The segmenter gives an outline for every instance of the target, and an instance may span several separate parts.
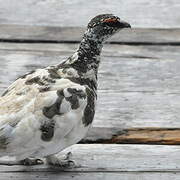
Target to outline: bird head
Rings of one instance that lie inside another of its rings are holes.
[[[122,20],[118,17],[112,14],[102,14],[92,18],[87,27],[88,33],[89,31],[92,37],[90,37],[96,39],[100,41],[105,41],[106,39],[120,30],[124,28],[131,28],[130,24]]]

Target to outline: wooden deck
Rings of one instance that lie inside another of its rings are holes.
[[[107,180],[111,179],[126,180],[151,180],[167,180],[171,179],[176,180],[180,180],[180,90],[180,25],[179,21],[180,13],[179,9],[180,5],[180,1],[176,0],[171,1],[167,0],[162,1],[158,0],[133,1],[127,0],[126,2],[117,0],[112,3],[108,0],[104,4],[103,0],[87,2],[78,0],[74,1],[43,0],[13,1],[8,0],[7,2],[0,0],[1,4],[0,15],[0,94],[18,77],[28,71],[38,68],[59,63],[73,53],[76,49],[84,31],[86,22],[94,15],[104,12],[112,12],[118,15],[130,22],[134,28],[131,30],[124,30],[113,37],[105,44],[102,55],[102,61],[99,73],[98,104],[95,118],[92,129],[88,133],[87,137],[78,144],[67,149],[66,152],[71,151],[77,164],[77,168],[67,169],[63,169],[49,167],[45,165],[32,167],[16,166],[0,166],[0,180],[9,179],[21,180],[26,179],[30,180],[35,179],[43,180],[47,179],[78,180],[84,179],[89,180],[93,180],[102,179]],[[80,6],[82,11],[77,11]],[[88,5],[89,11],[85,10]],[[66,153],[61,151],[60,155]]]

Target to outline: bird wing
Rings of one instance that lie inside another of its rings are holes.
[[[49,78],[53,75],[46,69],[39,69],[37,71],[22,77],[17,80],[11,85],[0,99],[0,149],[6,147],[9,145],[12,147],[23,146],[24,148],[24,144],[30,143],[32,148],[38,147],[42,145],[41,141],[49,141],[55,136],[61,138],[65,136],[73,127],[77,123],[82,119],[85,108],[87,104],[87,92],[89,92],[88,87],[84,86],[74,83],[68,79],[62,78],[55,78],[55,72],[53,72],[54,78]],[[60,129],[59,134],[55,129]]]

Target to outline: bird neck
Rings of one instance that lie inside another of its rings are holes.
[[[78,56],[77,57],[74,61],[72,65],[73,65],[75,69],[78,68],[77,70],[82,73],[86,73],[89,71],[95,70],[94,71],[97,76],[97,74],[100,61],[100,55],[102,50],[103,44],[104,43],[100,41],[96,38],[95,38],[93,33],[88,30],[85,33],[77,51],[77,52],[74,54]]]
[[[80,57],[85,57],[86,60],[86,57],[89,61],[87,62],[91,62],[92,60],[90,59],[95,57],[100,56],[102,50],[103,44],[103,40],[97,37],[96,36],[91,30],[87,30],[84,35],[82,41],[81,41],[78,49],[78,53]]]
[[[98,69],[100,61],[100,56],[103,44],[103,41],[101,41],[97,38],[94,38],[94,34],[89,31],[86,31],[81,42],[80,43],[79,47],[75,53],[71,56],[64,62],[59,65],[58,68],[60,68],[67,69],[67,73],[65,73],[65,77],[70,79],[75,82],[77,82],[83,85],[84,84],[88,85],[95,92],[97,88],[97,77]]]

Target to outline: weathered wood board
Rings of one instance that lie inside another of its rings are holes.
[[[169,145],[180,145],[180,128],[158,128],[154,127],[148,128],[150,127],[138,128],[130,128],[110,127],[93,127],[88,133],[87,137],[83,139],[80,143],[96,143],[115,144],[113,143],[122,144],[159,144],[164,145],[162,144]]]
[[[86,142],[125,143],[141,143],[176,144],[180,144],[180,128],[179,114],[180,100],[179,92],[180,86],[180,75],[179,46],[138,46],[116,45],[110,45],[106,44],[102,56],[102,61],[99,73],[99,79],[98,104],[94,124],[85,141]],[[0,60],[1,64],[0,69],[0,92],[2,93],[5,88],[19,76],[31,70],[51,64],[56,64],[73,53],[78,45],[76,44],[44,44],[38,43],[33,44],[21,43],[0,43]],[[141,131],[135,128],[142,128]]]
[[[11,179],[22,180],[27,179],[32,180],[36,179],[40,180],[51,179],[98,180],[96,179],[112,180],[116,179],[121,180],[150,180],[154,179],[163,180],[180,180],[180,147],[172,144],[180,144],[180,110],[180,70],[179,52],[180,38],[180,25],[179,21],[180,13],[180,1],[176,0],[139,0],[135,1],[127,0],[114,0],[113,3],[109,0],[97,0],[86,1],[76,0],[72,1],[68,0],[13,0],[0,1],[1,5],[0,12],[0,94],[19,76],[33,69],[44,67],[51,64],[56,64],[73,53],[82,37],[86,26],[91,17],[101,13],[113,13],[132,24],[132,29],[124,30],[112,37],[105,46],[102,55],[102,61],[99,73],[98,105],[94,123],[86,138],[78,144],[71,147],[60,153],[59,156],[70,151],[73,153],[72,159],[76,161],[76,167],[67,169],[63,169],[56,167],[52,167],[45,165],[28,167],[22,166],[0,166],[0,180]],[[164,145],[134,145],[135,143],[148,144],[170,144],[172,146]],[[130,145],[121,145],[116,143],[133,143]]]
[[[157,172],[153,173],[154,172],[140,172],[142,173],[136,172],[129,173],[125,172],[120,173],[106,172],[108,173],[104,172],[103,173],[99,172],[81,173],[82,172],[77,173],[67,172],[69,173],[63,172],[58,172],[54,173],[48,172],[43,172],[37,173],[39,172],[27,173],[21,173],[18,172],[14,173],[1,173],[0,180],[13,180],[11,179],[18,180],[22,180],[26,179],[31,180],[37,179],[35,180],[55,180],[59,179],[64,180],[90,180],[118,180],[153,180],[168,180],[172,179],[175,180],[179,180],[180,176],[180,173],[178,172],[165,172],[161,173]]]
[[[102,55],[102,62],[99,73],[99,90],[109,90],[119,92],[138,92],[144,91],[148,93],[162,92],[167,93],[178,92],[180,87],[180,80],[179,82],[180,74],[179,69],[180,65],[179,56],[179,46],[137,46],[115,45],[105,45]],[[77,48],[79,44],[41,44],[7,43],[0,43],[1,63],[1,80],[0,91],[19,76],[26,72],[37,68],[59,63],[65,58],[73,54],[73,53]],[[110,81],[111,87],[109,84]]]
[[[150,172],[161,172],[165,171],[174,172],[178,172],[180,169],[180,163],[179,165],[180,157],[180,147],[178,146],[151,145],[120,145],[112,144],[114,145],[100,144],[82,144],[84,145],[77,144],[79,145],[74,145],[59,153],[59,157],[70,151],[73,155],[71,159],[76,161],[77,167],[68,169],[64,169],[64,171],[77,172],[108,172],[112,171],[113,172],[145,172],[143,171]],[[59,171],[62,169],[58,168],[52,168],[45,165],[39,165],[37,166],[33,166],[29,167],[23,166],[1,166],[0,172],[22,172],[20,171],[32,172],[36,171],[37,172],[47,171],[51,172],[55,171]]]
[[[98,14],[107,13],[113,13],[130,22],[133,26],[138,27],[156,27],[156,28],[160,27],[164,28],[175,27],[180,27],[179,19],[180,15],[180,0],[150,0],[137,0],[132,2],[131,0],[113,0],[113,2],[110,0],[93,0],[89,1],[73,0],[25,0],[5,0],[7,1],[0,0],[1,7],[0,10],[1,17],[0,19],[0,23],[17,24],[47,25],[62,26],[85,26],[90,19],[91,18]]]
[[[41,42],[45,43],[54,42],[61,42],[59,43],[67,42],[71,43],[78,42],[82,39],[83,34],[86,29],[87,28],[75,27],[65,27],[55,26],[57,27],[49,26],[37,26],[10,24],[11,25],[4,24],[0,24],[0,41],[21,42]],[[153,44],[157,45],[164,44],[175,45],[180,44],[180,30],[179,28],[173,29],[172,28],[166,29],[154,29],[134,28],[132,25],[132,29],[125,29],[118,33],[108,40],[109,43],[120,44],[132,44],[136,45],[143,44]]]

